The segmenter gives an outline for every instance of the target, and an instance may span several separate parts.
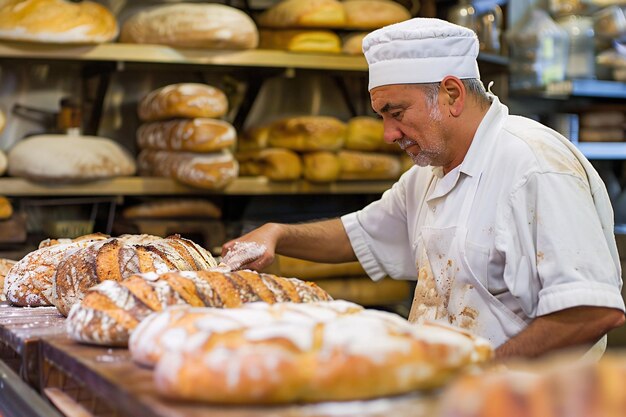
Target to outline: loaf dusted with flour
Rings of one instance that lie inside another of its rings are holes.
[[[149,272],[155,272],[162,273],[173,270],[193,271],[204,270],[215,267],[216,263],[210,253],[192,241],[176,236],[171,236],[144,244],[115,238],[107,239],[77,250],[65,257],[59,264],[54,279],[53,291],[57,308],[61,314],[67,316],[72,305],[81,301],[89,288],[105,280],[111,280],[120,281],[134,274]]]
[[[179,151],[197,152],[201,153],[214,152],[231,146],[235,143],[237,134],[233,126],[224,121],[205,118],[197,118],[185,120],[177,120],[147,123],[140,126],[137,132],[137,143],[140,148],[145,149]]]
[[[246,49],[255,48],[258,43],[258,32],[254,21],[245,13],[233,7],[217,4],[203,4],[181,3],[179,4],[162,6],[139,12],[124,23],[120,37],[120,42],[135,43],[148,43],[182,47],[221,49]]]
[[[236,309],[190,309],[187,314],[179,309],[165,311],[149,317],[138,327],[131,337],[130,350],[135,359],[143,349],[150,351],[160,340],[165,346],[155,369],[156,388],[162,395],[175,399],[237,404],[262,404],[365,399],[403,393],[418,389],[437,387],[466,366],[482,362],[490,358],[493,351],[487,341],[451,328],[434,325],[412,325],[396,314],[364,309],[345,300],[305,304],[283,303],[278,304],[252,303]]]
[[[268,303],[285,302],[306,302],[328,300],[330,296],[314,284],[304,282],[294,278],[285,278],[249,271],[225,272],[215,270],[194,272],[185,271],[160,274],[154,273],[135,275],[121,282],[115,281],[106,281],[89,289],[81,303],[74,306],[69,314],[67,323],[68,333],[75,340],[87,343],[107,345],[126,345],[130,334],[141,321],[150,314],[174,305],[203,306],[226,308],[235,308],[252,301],[264,301]],[[156,343],[153,348],[158,349]]]
[[[209,85],[197,83],[178,83],[159,88],[151,92],[140,101],[138,108],[138,116],[143,121],[156,121],[177,118],[216,118],[225,115],[228,109],[228,101],[226,95],[219,89]]]

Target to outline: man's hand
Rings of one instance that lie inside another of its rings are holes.
[[[624,313],[617,309],[601,307],[577,307],[564,310],[536,318],[530,325],[517,335],[496,349],[496,359],[505,359],[513,357],[537,357],[558,349],[581,347],[588,349],[609,331],[624,324]]]
[[[246,269],[261,270],[269,265],[274,261],[276,245],[280,237],[281,224],[268,223],[239,238],[229,241],[223,245],[221,255],[224,261],[234,269]],[[264,251],[247,250],[247,248],[264,248]],[[244,242],[250,244],[245,246]],[[229,259],[234,263],[231,265]]]

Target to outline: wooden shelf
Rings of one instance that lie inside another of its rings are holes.
[[[48,184],[34,183],[21,178],[0,178],[0,195],[12,197],[57,196],[112,196],[119,195],[123,196],[192,195],[214,194],[223,195],[276,195],[283,194],[287,195],[296,194],[381,194],[392,186],[393,181],[348,181],[325,184],[314,184],[304,181],[282,182],[272,182],[263,177],[240,177],[223,190],[206,190],[189,187],[165,178],[139,177],[121,177],[116,179],[97,181],[80,184]]]

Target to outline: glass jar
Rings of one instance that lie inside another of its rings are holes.
[[[572,15],[559,18],[557,21],[560,27],[564,29],[568,35],[569,51],[566,72],[566,78],[570,79],[595,78],[595,64],[594,23],[592,17]]]

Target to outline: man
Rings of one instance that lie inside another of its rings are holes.
[[[396,143],[411,156],[416,165],[377,201],[362,210],[336,219],[300,225],[267,224],[235,241],[253,242],[266,246],[266,253],[243,267],[260,269],[271,263],[276,253],[321,262],[359,261],[371,278],[418,279],[409,321],[438,320],[459,326],[489,339],[497,347],[496,357],[524,356],[534,357],[559,348],[594,345],[611,329],[624,324],[624,303],[621,297],[621,272],[613,231],[613,214],[605,187],[587,160],[561,135],[529,119],[508,115],[508,108],[481,86],[477,64],[478,42],[474,32],[441,20],[416,18],[372,32],[362,42],[369,69],[372,108],[384,119],[384,141]],[[235,240],[225,244],[223,255],[233,248]]]

